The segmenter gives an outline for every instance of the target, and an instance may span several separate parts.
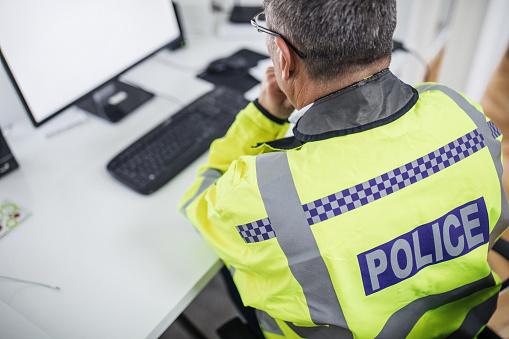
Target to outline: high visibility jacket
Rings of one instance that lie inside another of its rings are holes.
[[[289,124],[270,120],[255,103],[250,103],[238,116],[225,137],[215,141],[210,148],[208,163],[200,169],[196,180],[182,199],[180,209],[229,267],[244,304],[259,310],[258,319],[267,338],[422,338],[475,336],[484,326],[495,309],[500,280],[486,262],[488,250],[507,227],[509,206],[502,187],[501,132],[483,114],[480,106],[458,93],[438,84],[425,84],[415,89],[401,82],[388,69],[319,100],[298,120],[293,137],[283,138]]]

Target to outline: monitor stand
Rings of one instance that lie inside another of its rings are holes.
[[[78,102],[76,106],[111,122],[117,122],[140,106],[155,95],[142,89],[122,82],[117,79],[113,79],[93,92],[88,96]]]

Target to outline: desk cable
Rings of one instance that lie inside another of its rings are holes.
[[[4,276],[0,276],[0,279],[2,279],[17,282],[29,284],[36,285],[44,287],[51,289],[60,291],[61,290],[60,287],[42,283],[33,281],[29,281],[15,278]]]
[[[409,54],[413,55],[420,64],[426,69],[426,73],[429,73],[430,69],[429,65],[428,64],[422,55],[417,52],[417,51],[407,48],[402,42],[394,40],[393,50],[392,51],[394,52],[399,50]]]

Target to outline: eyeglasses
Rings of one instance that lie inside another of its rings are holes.
[[[303,59],[304,59],[308,56],[299,50],[292,44],[282,35],[278,33],[268,29],[258,24],[258,20],[260,16],[265,15],[263,11],[255,15],[251,21],[252,26],[256,28],[258,32],[261,32],[269,34],[278,37],[282,39],[294,50],[297,55]]]

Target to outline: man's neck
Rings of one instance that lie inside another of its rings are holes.
[[[389,66],[390,60],[385,60],[373,64],[359,71],[352,73],[327,81],[320,81],[312,80],[308,78],[303,81],[298,81],[294,83],[295,97],[294,105],[298,110],[329,94],[333,93],[358,82],[366,78],[383,70]]]

